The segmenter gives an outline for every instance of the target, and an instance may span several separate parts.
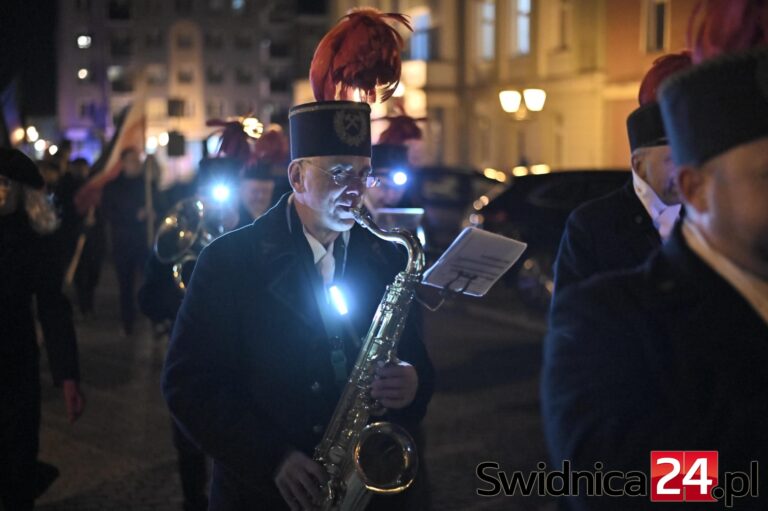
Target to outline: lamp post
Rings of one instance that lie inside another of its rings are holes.
[[[519,121],[524,121],[531,120],[531,113],[543,111],[546,100],[546,93],[543,89],[531,88],[525,88],[522,92],[512,89],[504,90],[499,93],[499,98],[502,109],[506,112],[512,114],[514,120]],[[518,138],[519,164],[527,167],[527,159],[525,155],[525,133],[523,129],[518,130]]]

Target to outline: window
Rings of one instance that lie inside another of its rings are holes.
[[[186,109],[186,103],[184,99],[176,98],[169,98],[167,104],[167,115],[170,117],[184,117]]]
[[[92,41],[92,37],[87,34],[79,34],[76,39],[76,42],[79,49],[87,49],[91,47]]]
[[[510,0],[510,11],[512,18],[510,21],[510,26],[511,30],[510,35],[509,46],[510,56],[515,56],[526,55],[530,53],[530,48],[531,36],[530,32],[531,26],[531,0]]]
[[[251,84],[253,80],[253,74],[251,70],[241,67],[237,67],[235,74],[236,80],[238,84],[245,85]]]
[[[112,57],[130,57],[132,52],[132,39],[129,35],[116,33],[111,36],[110,41],[110,52]]]
[[[175,0],[174,4],[175,10],[177,14],[188,14],[192,13],[193,9],[193,0]]]
[[[219,67],[209,66],[206,70],[206,79],[207,83],[213,85],[222,84],[224,80],[224,71]]]
[[[194,73],[192,69],[182,69],[177,72],[177,81],[181,84],[190,84],[194,82]]]
[[[478,57],[487,61],[495,59],[495,13],[496,11],[495,0],[480,0],[477,2],[478,20]]]
[[[666,37],[668,18],[669,0],[647,0],[646,11],[647,24],[646,33],[646,51],[650,53],[666,51]]]
[[[163,86],[167,84],[168,72],[165,66],[161,65],[153,65],[147,67],[146,76],[147,84],[151,86]]]
[[[133,80],[131,74],[121,66],[110,66],[107,71],[108,79],[111,85],[112,92],[119,93],[128,93],[133,91]]]
[[[237,49],[244,50],[250,49],[252,45],[252,41],[250,35],[244,34],[237,34],[234,39],[234,44]]]
[[[253,114],[255,111],[255,106],[252,102],[240,100],[235,102],[235,112],[232,112],[236,115],[243,116],[250,114]]]
[[[413,33],[410,42],[410,51],[409,60],[430,60],[430,37],[431,19],[429,11],[415,15],[413,18]]]
[[[269,45],[269,52],[270,58],[277,59],[282,59],[289,58],[291,53],[291,48],[289,44],[285,43],[279,43],[271,42]]]
[[[206,118],[222,118],[226,116],[225,109],[225,100],[215,98],[207,100],[206,105]]]
[[[129,20],[131,17],[130,0],[109,0],[108,12],[109,18],[113,20]]]
[[[181,49],[186,50],[192,49],[194,45],[194,37],[190,34],[178,34],[176,44],[177,44],[177,48]]]
[[[144,41],[145,41],[145,46],[149,49],[157,49],[162,47],[164,41],[163,38],[163,34],[161,30],[157,28],[151,29],[146,33]]]
[[[270,81],[270,91],[273,93],[285,93],[290,91],[290,84],[288,80],[283,78],[271,78]]]
[[[99,116],[99,110],[98,105],[96,101],[90,100],[81,100],[79,107],[79,117],[83,119],[91,119],[95,121]]]
[[[223,44],[224,38],[222,34],[218,32],[206,32],[204,38],[204,43],[206,48],[212,50],[219,50],[223,48]]]

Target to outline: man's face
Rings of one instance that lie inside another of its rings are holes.
[[[242,179],[239,186],[240,196],[240,201],[254,219],[264,213],[270,205],[274,188],[274,181],[270,180],[252,179]]]
[[[680,199],[677,184],[677,171],[671,157],[671,150],[668,145],[642,148],[635,151],[636,162],[633,166],[636,172],[654,191],[661,200],[668,205],[680,204]]]
[[[137,151],[129,151],[123,155],[121,161],[125,174],[129,177],[135,177],[141,174],[141,162],[139,154]]]
[[[693,178],[700,181],[694,192],[685,191],[687,208],[692,210],[690,215],[712,244],[737,264],[768,280],[768,137],[756,141],[741,145],[710,160],[698,169],[685,169],[685,173],[701,173],[698,177],[693,174],[681,179],[681,188],[685,186],[685,179]]]
[[[296,196],[312,213],[317,226],[331,231],[342,232],[350,229],[355,223],[352,209],[360,205],[365,189],[364,177],[370,173],[370,158],[358,156],[325,156],[302,159],[299,164],[301,183],[295,183],[295,177],[291,177]],[[336,176],[338,183],[332,176]]]
[[[21,189],[20,185],[16,181],[9,179],[4,176],[0,176],[0,216],[11,214],[17,209],[19,201]]]

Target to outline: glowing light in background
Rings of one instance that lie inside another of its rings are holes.
[[[89,73],[88,69],[84,68],[80,68],[82,69],[79,69],[77,75],[80,80],[84,80],[88,78],[89,74]]]
[[[539,164],[531,166],[531,173],[537,175],[547,174],[551,171],[549,166],[545,164]]]
[[[529,173],[527,167],[523,166],[517,166],[512,169],[512,172],[513,176],[518,177],[526,176]]]
[[[543,110],[546,99],[546,92],[542,89],[526,89],[523,91],[523,95],[526,107],[529,111],[536,112]]]
[[[169,142],[169,135],[167,132],[163,132],[158,135],[158,144],[163,147],[167,146]]]
[[[39,140],[39,134],[37,130],[34,126],[29,126],[26,131],[27,139],[31,142],[33,143]]]
[[[51,155],[55,155],[58,151],[58,146],[56,145],[51,145],[48,149],[49,154]]]
[[[392,179],[394,184],[398,186],[401,186],[407,183],[408,179],[408,177],[406,173],[402,171],[397,171],[393,174]]]
[[[86,35],[79,35],[77,38],[77,42],[78,48],[82,49],[86,49],[90,47],[91,45],[92,40],[90,36]]]
[[[256,139],[260,138],[263,132],[264,128],[263,123],[254,117],[241,118],[241,122],[243,125],[243,129],[247,135],[251,137]]]
[[[45,140],[39,139],[34,143],[34,149],[39,152],[40,152],[44,151],[46,147],[46,143]]]
[[[518,111],[520,107],[522,100],[522,96],[520,92],[515,90],[504,90],[499,93],[499,99],[503,110],[508,113],[514,113]]]
[[[227,186],[220,184],[213,186],[212,193],[213,197],[216,201],[220,202],[224,202],[228,200],[230,196],[230,190]]]
[[[348,308],[344,297],[342,291],[335,285],[331,285],[328,290],[331,300],[334,306],[340,315],[346,315],[348,312]]]

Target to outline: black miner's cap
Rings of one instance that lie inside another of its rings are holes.
[[[20,151],[16,149],[0,148],[0,174],[10,179],[18,182],[24,185],[37,189],[43,188],[44,182],[41,174],[38,168],[33,161]]]
[[[291,159],[320,156],[371,156],[370,107],[367,103],[348,101],[322,101],[293,106],[289,112]]]
[[[676,75],[663,83],[659,96],[664,123],[675,163],[699,166],[714,157],[740,145],[768,136],[768,47],[756,50],[713,58]]]
[[[658,103],[653,102],[640,107],[632,112],[627,119],[627,128],[631,151],[633,151],[638,148],[665,145],[669,144],[665,131],[660,108]]]

